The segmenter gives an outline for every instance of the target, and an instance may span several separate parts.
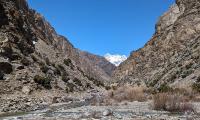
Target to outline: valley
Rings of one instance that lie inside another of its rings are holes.
[[[0,119],[5,120],[64,120],[68,119],[74,120],[78,119],[85,120],[116,120],[120,119],[127,120],[200,120],[200,16],[200,0],[177,0],[169,9],[157,22],[155,32],[150,40],[146,43],[144,47],[132,52],[128,58],[125,57],[119,58],[125,61],[121,63],[114,61],[115,65],[108,61],[110,59],[84,51],[74,47],[66,37],[59,35],[46,19],[34,10],[29,7],[26,0],[0,0],[0,102]]]

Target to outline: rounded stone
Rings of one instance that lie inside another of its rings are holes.
[[[105,109],[107,110],[103,111],[103,116],[108,116],[112,115],[112,111],[109,109]]]

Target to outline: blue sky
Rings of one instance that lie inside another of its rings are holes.
[[[105,55],[106,53],[117,54],[129,55],[131,51],[136,50],[144,45],[152,36],[155,30],[155,24],[160,16],[174,3],[174,0],[28,0],[30,7],[36,10],[44,16],[51,24],[56,30],[60,34],[68,38],[73,45],[77,48],[96,54],[101,55]]]

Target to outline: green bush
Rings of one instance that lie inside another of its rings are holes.
[[[193,63],[191,63],[185,66],[186,69],[190,69],[192,67]]]
[[[51,63],[51,64],[54,68],[56,66],[55,63]]]
[[[183,64],[178,64],[178,67],[181,67],[182,65]]]
[[[54,72],[59,75],[62,75],[66,73],[66,71],[64,67],[60,64],[56,65],[55,64],[55,68],[56,68]]]
[[[40,70],[44,73],[48,73],[46,72],[50,69],[49,68],[44,62],[40,62],[39,64],[40,66]]]
[[[85,88],[87,88],[91,89],[92,88],[90,83],[86,83]]]
[[[46,64],[50,66],[51,64],[51,63],[48,57],[45,58]]]
[[[200,92],[200,83],[197,82],[192,84],[192,89],[195,91]]]
[[[73,92],[74,90],[75,85],[72,83],[67,83],[66,92],[68,93],[69,92]]]
[[[154,80],[151,82],[150,82],[148,86],[150,87],[154,87],[158,82],[160,80],[156,79]]]
[[[199,82],[200,84],[200,76],[197,77],[197,82]]]
[[[174,81],[177,77],[176,73],[175,75],[174,73],[172,76],[171,74],[170,82],[174,82]]]
[[[86,74],[83,75],[88,78],[88,80],[92,81],[96,86],[101,87],[99,86],[105,87],[104,83]]]
[[[61,75],[61,72],[58,66],[56,64],[55,67],[55,72],[54,70],[55,74],[60,75]]]
[[[76,85],[81,86],[82,86],[82,82],[77,78],[74,78],[73,83],[74,81]]]
[[[24,57],[24,58],[21,59],[21,63],[25,66],[29,66],[31,63],[28,59]]]
[[[38,62],[39,61],[37,57],[35,55],[31,55],[31,59],[32,58],[34,62]]]
[[[187,74],[182,74],[181,76],[182,78],[186,78],[187,76]]]
[[[94,80],[93,83],[99,87],[101,86],[104,87],[104,86],[103,82],[102,82],[98,80]]]
[[[64,74],[62,75],[62,79],[64,82],[68,82],[70,79],[68,76],[68,74]]]
[[[112,88],[109,86],[105,86],[106,91],[107,90],[110,90]]]
[[[194,90],[198,92],[200,92],[200,76],[198,76],[195,83],[193,83],[192,88]]]
[[[49,70],[48,66],[44,65],[45,66],[41,66],[40,68],[43,73],[47,73],[48,69]]]
[[[60,64],[57,65],[57,66],[59,70],[63,72],[64,70],[65,72],[65,68]]]
[[[168,92],[172,91],[172,88],[170,87],[165,83],[161,85],[160,86],[158,89],[159,92]]]
[[[72,59],[67,58],[69,59],[64,59],[64,63],[67,67],[68,66],[73,70],[74,70],[74,66],[71,60]]]
[[[37,83],[41,85],[45,88],[47,89],[51,89],[52,88],[51,85],[51,79],[48,77],[43,77],[38,75],[37,74],[34,78],[35,83]]]
[[[67,58],[69,59],[64,59],[64,64],[68,66],[71,66],[72,64],[72,63],[71,59]]]
[[[192,74],[193,70],[187,70],[183,72],[181,76],[183,78],[185,78],[191,74]]]

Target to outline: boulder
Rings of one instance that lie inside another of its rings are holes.
[[[4,78],[4,74],[1,70],[0,72],[0,80],[3,80]]]
[[[0,69],[3,73],[10,74],[13,70],[12,65],[10,63],[6,62],[0,62]]]
[[[105,109],[107,110],[103,111],[103,116],[108,116],[112,115],[112,111],[109,109]]]
[[[22,92],[27,95],[29,95],[31,93],[31,89],[30,86],[25,86],[22,88]]]

